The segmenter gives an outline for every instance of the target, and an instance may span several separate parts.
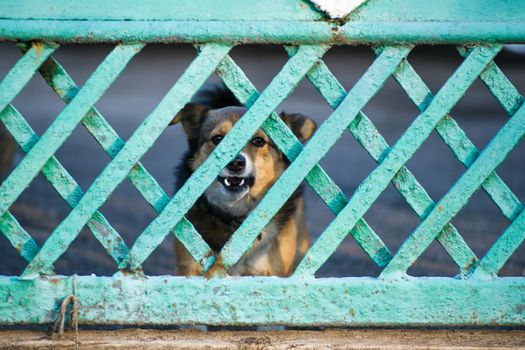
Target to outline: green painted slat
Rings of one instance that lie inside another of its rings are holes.
[[[0,40],[23,41],[31,41],[40,38],[44,40],[65,43],[133,43],[138,41],[148,43],[207,43],[211,42],[227,44],[240,43],[270,43],[325,44],[330,42],[341,43],[341,39],[337,40],[333,32],[334,25],[329,22],[275,21],[250,21],[250,26],[244,21],[204,21],[200,22],[188,20],[174,21],[112,21],[98,20],[81,21],[73,20],[69,21],[55,20],[8,20],[0,19]],[[500,37],[505,38],[519,37],[525,30],[511,28],[506,30]]]
[[[436,129],[438,133],[453,152],[454,154],[463,165],[468,168],[480,154],[477,149],[457,123],[450,116],[446,116],[438,125]],[[496,172],[491,174],[483,184],[483,188],[498,207],[503,215],[511,221],[517,216],[523,207],[519,200],[500,177]]]
[[[33,277],[51,264],[64,252],[86,222],[102,204],[159,136],[171,120],[176,112],[180,110],[202,84],[225,54],[229,51],[230,47],[210,44],[205,46],[203,51],[199,55],[191,64],[175,85],[169,91],[159,104],[142,123],[119,152],[96,179],[77,205],[53,232],[42,248],[40,252],[24,271],[23,276],[28,278]],[[72,103],[82,94],[83,88]],[[201,239],[201,244],[207,244]],[[175,225],[167,230],[165,234]]]
[[[411,48],[407,47],[389,48],[377,58],[371,66],[349,92],[339,107],[319,128],[295,160],[280,177],[257,206],[244,221],[223,248],[218,259],[222,258],[225,268],[234,265],[251,245],[259,233],[298,186],[307,174],[336,142],[342,133],[355,116],[382,86],[400,61],[404,57],[409,53]],[[342,228],[342,232],[346,235],[354,225],[350,227]]]
[[[192,175],[181,188],[162,212],[141,234],[131,249],[129,261],[125,264],[121,264],[120,268],[129,268],[133,271],[138,264],[142,263],[163,240],[167,232],[177,223],[220,172],[240,151],[268,116],[292,91],[298,82],[312,65],[321,57],[328,48],[327,46],[302,46],[295,56],[291,58],[253,105],[226,136],[207,159]]]
[[[525,99],[495,63],[491,62],[480,76],[481,79],[507,113],[512,116],[517,110]],[[468,47],[457,47],[458,52],[464,57],[470,53]]]
[[[474,271],[473,276],[491,275],[494,277],[523,242],[525,238],[525,211],[522,211],[521,213],[504,232],[491,247]]]
[[[525,100],[515,87],[494,62],[491,62],[484,71],[480,75],[481,79],[507,113],[507,114],[512,115],[515,113]],[[468,54],[468,51],[460,48],[459,52],[464,56]]]
[[[270,2],[263,0],[253,0],[248,3],[242,0],[231,0],[218,3],[213,0],[180,0],[175,3],[169,0],[160,0],[138,1],[132,6],[125,0],[115,0],[110,3],[104,0],[93,0],[73,6],[60,0],[20,0],[16,1],[2,0],[0,4],[0,18],[17,20],[26,19],[36,20],[49,19],[64,21],[68,20],[141,21],[168,21],[191,20],[196,22],[203,21],[270,21],[274,20],[291,21],[312,21],[328,18],[321,12],[316,10],[311,2],[298,0],[275,0]],[[525,15],[524,0],[510,0],[495,2],[491,0],[442,0],[438,2],[422,2],[418,0],[373,0],[365,3],[349,16],[349,23],[357,23],[366,21],[381,22],[465,22],[465,13],[469,13],[469,22],[522,22]]]
[[[495,63],[491,62],[481,74],[480,78],[509,115],[513,115],[522,104],[525,99],[517,90]],[[523,205],[519,200],[499,177],[492,173],[487,179],[483,185],[485,190],[493,200],[500,208],[503,214],[512,222],[523,209]],[[467,54],[467,50],[463,49],[458,49],[463,56]]]
[[[444,119],[440,121],[436,127],[437,132],[451,149],[459,160],[468,168],[478,156],[479,152],[460,127],[448,114]],[[483,182],[482,186],[498,206],[504,215],[512,221],[519,213],[523,207],[517,198],[510,190],[497,174],[493,173]],[[422,111],[427,107],[433,96],[430,91],[408,63],[404,62],[394,76],[418,108]],[[521,99],[511,92],[517,92],[509,81],[499,78],[499,83],[506,87],[512,86],[505,95],[506,98],[500,98],[500,102],[505,104],[508,99],[514,103],[508,104],[508,111],[514,110]],[[469,268],[476,266],[476,260],[472,258],[474,256],[470,249],[459,249],[463,254],[464,267],[468,273]],[[464,240],[460,237],[460,241],[456,240],[457,235],[444,235],[451,241],[449,246],[456,247],[464,246]],[[500,78],[502,74],[492,61],[480,76],[486,75],[488,71],[493,71]],[[488,82],[488,86],[502,86],[494,83],[494,78]],[[450,224],[446,224],[444,231],[446,232],[451,230]]]
[[[489,0],[444,0],[439,2],[411,0],[377,0],[369,1],[350,16],[345,25],[340,26],[340,21],[331,21],[321,12],[314,10],[311,2],[298,0],[281,0],[273,1],[257,0],[247,3],[241,0],[223,1],[219,3],[212,0],[180,0],[175,4],[167,0],[155,0],[151,2],[136,2],[132,7],[124,0],[111,1],[95,0],[74,6],[55,0],[36,0],[36,6],[32,0],[15,1],[3,0],[0,7],[0,39],[29,41],[37,38],[60,42],[205,42],[284,43],[364,44],[405,43],[433,43],[525,42],[525,13],[523,0],[509,0],[496,2]],[[467,22],[465,13],[470,14]]]
[[[73,283],[76,279],[79,308],[78,316],[80,325],[124,324],[128,325],[193,324],[232,325],[273,324],[292,325],[361,326],[522,326],[525,321],[525,314],[517,312],[525,302],[525,282],[523,278],[503,278],[495,280],[461,280],[449,278],[408,278],[404,280],[386,281],[370,278],[339,278],[335,279],[246,277],[242,278],[190,278],[163,276],[135,277],[58,277],[50,279],[23,280],[2,276],[0,282],[0,323],[15,324],[48,324],[55,321],[56,311],[64,297],[73,294]]]
[[[273,20],[296,21],[315,21],[324,18],[323,13],[316,10],[312,4],[306,1],[288,0],[274,0],[270,2],[262,0],[255,0],[248,2],[241,0],[231,0],[219,3],[214,0],[179,0],[175,3],[171,0],[159,0],[137,1],[131,7],[128,0],[114,0],[110,2],[103,0],[94,0],[79,3],[74,6],[59,0],[19,0],[15,2],[7,0],[0,0],[0,19],[15,19],[46,20],[53,19],[63,21],[67,20],[92,21],[100,20],[107,21],[178,21],[182,20],[201,21],[235,21],[241,19],[245,21],[255,21],[260,20],[269,21]]]
[[[404,165],[393,178],[392,183],[420,218],[424,219],[435,203],[409,170]],[[370,120],[363,112],[360,112],[350,125],[348,129],[356,139],[372,157],[377,163],[381,162],[390,149],[389,145]],[[346,94],[344,89],[324,63],[319,63],[308,76],[314,86],[333,108],[337,107]],[[463,241],[454,226],[444,228],[446,229],[438,236],[438,240],[452,257],[456,263],[461,272],[466,273],[477,258]],[[355,225],[359,228],[362,219]],[[403,60],[400,67],[407,63]],[[395,74],[402,68],[398,67]]]
[[[241,42],[262,44],[266,43],[277,44],[347,44],[352,45],[373,43],[378,45],[415,43],[424,44],[469,44],[482,42],[491,43],[525,43],[525,27],[522,22],[509,23],[505,21],[485,22],[418,22],[414,23],[381,21],[377,22],[366,21],[350,22],[341,28],[331,22],[251,21],[249,25],[244,21],[102,21],[16,20],[0,20],[0,40],[23,41],[30,41],[38,39],[66,43],[133,43],[139,41],[149,43],[199,43],[212,42],[229,44]]]
[[[460,98],[484,68],[502,47],[481,47],[474,49],[460,67],[456,70],[438,93],[426,110],[419,115],[388,153],[378,167],[374,169],[360,185],[345,208],[331,223],[310,249],[296,270],[297,274],[313,274],[326,260],[326,252],[333,252],[346,235],[341,233],[355,225],[358,219],[362,217],[395,175],[428,137],[436,125]],[[391,266],[392,262],[386,266]]]
[[[58,161],[53,155],[42,168],[42,172],[45,177],[56,190],[61,197],[67,202],[70,207],[74,208],[83,194],[81,189],[69,173]],[[123,240],[101,213],[97,212],[88,223],[88,227],[109,254],[118,264],[128,253],[128,249]],[[38,135],[31,128],[17,110],[11,104],[0,113],[0,118],[24,153],[28,153],[39,139]],[[31,257],[31,261],[37,253],[36,253]]]
[[[41,138],[2,184],[0,188],[0,214],[3,214],[29,184],[42,168],[47,161],[67,138],[90,108],[101,96],[126,65],[129,60],[139,51],[142,45],[118,45],[106,58],[93,74],[73,101],[65,107]]]
[[[448,223],[438,236],[438,240],[455,262],[459,268],[462,274],[466,274],[477,261],[477,257],[469,247],[453,225]],[[434,97],[423,81],[413,69],[409,63],[405,60],[394,74],[394,77],[405,91],[410,99],[418,108],[420,112],[424,112]],[[436,126],[437,133],[442,136],[460,160],[465,158],[460,157],[457,149],[467,144],[468,140],[459,126],[447,114]],[[424,220],[435,205],[425,191],[425,202],[420,206],[421,213],[420,217]],[[413,190],[410,183],[406,182],[401,188],[405,193],[411,193]],[[400,171],[396,176],[402,177],[407,175]]]
[[[368,1],[349,16],[349,23],[366,19],[369,21],[387,21],[406,22],[411,23],[420,21],[429,22],[447,22],[467,22],[465,14],[468,14],[468,20],[492,22],[500,20],[511,23],[514,22],[522,22],[524,17],[525,11],[523,7],[525,1],[521,0],[508,0],[495,2],[490,0],[465,0],[461,1],[453,0],[444,0],[428,2],[422,2],[418,0],[373,0]]]
[[[29,263],[37,253],[39,249],[38,245],[10,212],[6,211],[0,219],[0,230],[6,239],[8,239],[11,244],[22,257]]]
[[[231,58],[227,56],[218,67],[217,72],[231,91],[235,94],[238,100],[248,108],[252,105],[259,95],[257,90]],[[315,165],[313,169],[309,172],[305,179],[333,213],[337,214],[344,206],[348,200],[344,194],[319,165]],[[304,147],[276,113],[272,112],[269,118],[263,123],[262,128],[289,160],[293,162]],[[374,261],[379,266],[385,266],[392,256],[387,247],[367,223],[362,219],[351,233],[363,249]],[[319,61],[307,74],[311,73],[323,61]]]
[[[54,52],[59,46],[55,44],[44,44],[35,42],[24,56],[19,60],[4,78],[0,84],[0,111],[4,112],[6,108],[9,104],[25,86],[34,75],[36,71],[46,58]],[[1,211],[0,228],[4,235],[21,255],[24,259],[28,260],[32,258],[39,248],[29,234],[22,228],[18,222],[6,209],[11,203],[6,203],[7,205],[5,209]],[[5,124],[6,120],[0,120]],[[3,205],[0,201],[0,207]]]
[[[196,230],[191,222],[184,218],[174,227],[173,231],[178,240],[184,245],[186,249],[199,264],[203,267],[203,271],[207,271],[215,261],[215,256],[213,251],[203,240],[200,235]],[[140,268],[140,265],[134,268]]]
[[[124,142],[102,116],[97,109],[93,107],[82,120],[82,124],[89,131],[110,157],[114,158],[124,145]],[[128,178],[153,208],[159,213],[168,202],[169,198],[149,172],[138,161],[128,174]],[[79,90],[72,79],[58,62],[51,56],[41,67],[40,72],[46,81],[64,102],[70,103]],[[104,218],[98,213],[88,223],[89,229],[96,229],[98,225],[94,223],[102,224],[104,235],[94,234],[107,251],[117,252],[117,255],[112,255],[117,263],[128,254],[128,249],[116,231],[110,226],[104,223]],[[174,235],[184,237],[180,240],[185,241],[184,236],[188,234],[193,235],[197,234],[192,224],[184,218],[185,222],[175,229]],[[207,255],[207,250],[204,254],[198,246],[198,250],[188,249],[191,254],[198,260]],[[20,43],[20,48],[24,51],[30,48],[27,43]],[[75,196],[75,206],[82,194],[77,192]],[[51,176],[56,172],[50,172]],[[111,243],[115,247],[109,247]]]
[[[508,153],[518,143],[525,133],[525,105],[522,106],[512,118],[502,127],[476,160],[441,200],[437,204],[424,222],[418,226],[414,232],[407,238],[393,259],[382,272],[383,277],[396,275],[404,273],[408,268],[427,247],[435,232],[440,229],[456,215],[485,180],[504,159]]]
[[[447,115],[436,125],[436,131],[453,152],[454,154],[463,165],[468,168],[478,156],[479,152],[475,146],[468,138],[457,122]],[[489,195],[501,210],[502,214],[512,221],[519,213],[523,207],[521,203],[499,176],[495,173],[490,175],[483,184],[483,188]],[[420,111],[424,111],[433,97],[432,93],[410,65],[406,62],[404,62],[394,77],[406,92],[412,102],[417,106]],[[509,112],[517,108],[516,104],[522,101],[513,92],[513,85],[508,81],[501,81],[497,84],[493,81],[488,81],[489,90],[492,86],[500,90],[494,94],[499,95],[501,103],[505,104],[507,100],[513,101],[508,107]],[[492,61],[482,73],[480,77],[486,75],[488,70],[492,71],[500,77],[497,68]],[[501,95],[501,87],[508,87],[508,91],[503,98]],[[494,86],[502,86],[499,88]]]
[[[0,111],[2,111],[19,93],[25,86],[33,76],[38,68],[45,60],[49,56],[59,47],[55,44],[44,44],[39,42],[35,42],[27,53],[20,59],[17,62],[4,78],[0,84]]]

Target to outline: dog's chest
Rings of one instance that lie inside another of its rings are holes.
[[[240,225],[240,222],[233,220],[227,220],[216,216],[199,208],[192,208],[188,214],[188,219],[192,222],[196,229],[206,242],[216,253],[219,252],[231,236],[237,229]]]

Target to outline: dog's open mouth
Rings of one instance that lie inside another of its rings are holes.
[[[235,192],[241,191],[253,185],[254,181],[254,177],[241,177],[235,176],[223,177],[219,176],[217,179],[226,189],[230,191]]]

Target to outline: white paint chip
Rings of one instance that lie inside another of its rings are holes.
[[[368,0],[310,0],[315,4],[317,8],[326,13],[332,18],[341,18],[346,16],[362,4]]]

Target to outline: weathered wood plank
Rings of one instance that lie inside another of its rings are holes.
[[[516,350],[525,349],[525,332],[521,330],[470,330],[368,329],[285,330],[249,331],[245,330],[204,332],[193,330],[119,329],[121,330],[81,330],[77,336],[74,332],[66,332],[62,338],[51,337],[42,331],[12,330],[0,331],[0,345],[13,349],[62,349],[66,348],[87,349],[134,349],[141,350],[145,348],[153,350],[162,349],[211,349],[218,350],[243,349],[247,350],[266,349],[336,349],[359,350],[371,349],[384,350],[454,350],[458,349],[481,350],[491,349],[496,350]]]

